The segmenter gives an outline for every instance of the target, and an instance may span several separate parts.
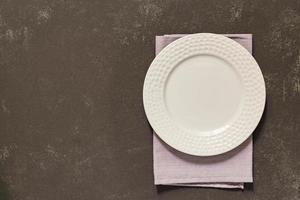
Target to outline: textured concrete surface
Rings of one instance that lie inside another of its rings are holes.
[[[299,200],[300,174],[300,105],[300,1],[296,0],[228,0],[224,1],[210,0],[193,1],[189,0],[81,0],[0,0],[0,7],[0,200],[95,200],[112,200],[116,199],[141,200],[159,199],[168,200],[182,199],[197,200],[248,200],[252,199],[261,200],[271,199],[290,200]],[[198,32],[233,33],[254,33],[254,55],[261,67],[266,81],[268,102],[262,122],[255,133],[254,172],[255,185],[248,185],[246,191],[236,191],[213,189],[158,187],[153,186],[151,132],[144,113],[142,102],[142,84],[147,69],[154,56],[154,36],[158,34],[181,33],[195,33]]]

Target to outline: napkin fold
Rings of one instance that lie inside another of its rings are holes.
[[[236,148],[226,153],[217,156],[203,157],[189,155],[178,151],[169,146],[160,139],[154,132],[153,137],[153,153],[154,175],[154,179],[155,185],[165,185],[184,186],[203,187],[226,188],[237,188],[244,189],[244,183],[253,182],[252,167],[253,163],[253,148],[252,135],[243,143]],[[156,36],[156,46],[155,51],[157,55],[165,46],[185,35],[184,34],[176,34],[172,35]],[[223,34],[226,36],[234,40],[246,48],[252,54],[252,34]]]

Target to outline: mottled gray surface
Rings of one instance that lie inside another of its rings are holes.
[[[300,174],[299,150],[300,129],[300,0],[277,0],[230,0],[226,1],[208,0],[195,1],[187,0],[81,0],[0,0],[0,200],[7,200],[91,200],[98,199],[111,200],[115,199],[142,200],[158,199],[221,200],[265,199],[299,200]],[[154,36],[158,34],[181,33],[195,33],[198,32],[235,33],[254,33],[254,55],[261,67],[266,81],[268,100],[263,120],[255,134],[254,171],[255,184],[243,192],[215,189],[157,187],[153,186],[152,155],[152,135],[144,113],[142,102],[142,87],[144,76],[151,61],[154,57]]]

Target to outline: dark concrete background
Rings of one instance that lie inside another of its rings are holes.
[[[249,199],[264,200],[268,199],[299,200],[300,174],[299,148],[300,138],[300,0],[227,0],[223,1],[213,0],[155,0],[9,0],[0,0],[0,183],[0,200],[90,200],[99,199],[112,200],[116,199],[141,200],[159,199],[170,200],[180,199],[199,200],[244,200]],[[254,55],[260,65],[266,81],[267,93],[267,103],[263,121],[255,132],[254,155],[254,185],[248,185],[245,191],[238,191],[215,189],[161,187],[157,188],[153,185],[152,152],[152,135],[144,113],[142,102],[142,85],[147,68],[154,57],[154,36],[161,34],[199,32],[230,33],[254,33]]]

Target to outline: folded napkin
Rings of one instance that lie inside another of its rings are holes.
[[[244,188],[244,183],[249,182],[253,182],[252,169],[252,154],[253,150],[252,135],[242,144],[233,150],[229,152],[220,155],[207,157],[201,157],[189,155],[178,151],[169,146],[165,143],[154,133],[153,136],[153,150],[154,172],[154,177],[155,185],[166,185],[185,186],[204,187],[227,188]],[[252,34],[226,34],[224,35],[234,40],[242,45],[252,54]],[[166,46],[170,43],[183,36],[185,36],[176,34],[178,35],[172,35],[156,36],[156,55]]]

